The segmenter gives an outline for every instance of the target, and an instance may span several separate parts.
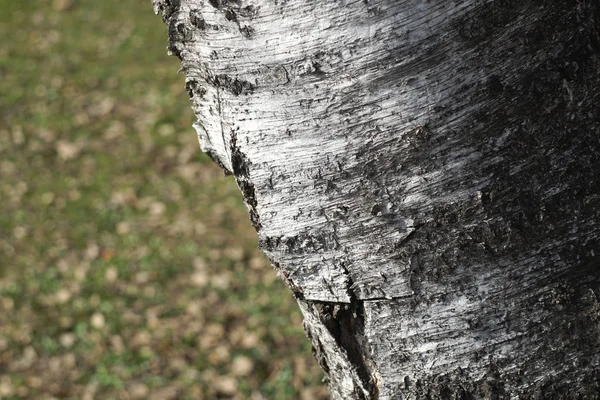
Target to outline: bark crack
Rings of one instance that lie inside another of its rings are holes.
[[[378,388],[375,382],[372,365],[369,361],[368,345],[364,332],[364,301],[358,298],[354,290],[355,284],[347,267],[342,262],[341,267],[347,280],[346,290],[351,302],[345,303],[311,301],[322,323],[332,336],[337,344],[345,353],[350,363],[355,369],[357,377],[361,382],[357,382],[356,399],[378,399]]]
[[[364,333],[364,314],[363,301],[359,300],[354,297],[351,303],[344,303],[309,301],[323,325],[332,336],[339,348],[343,350],[350,364],[354,367],[357,379],[355,393],[356,399],[365,400],[378,398],[378,390],[373,377],[372,369],[370,365],[366,339]]]

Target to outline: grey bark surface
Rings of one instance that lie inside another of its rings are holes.
[[[238,180],[261,246],[297,298],[316,356],[327,376],[332,399],[600,399],[600,1],[586,0],[153,0],[155,9],[169,26],[169,50],[181,59],[202,149]]]

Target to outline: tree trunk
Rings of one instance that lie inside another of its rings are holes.
[[[154,0],[155,9],[169,26],[170,51],[181,59],[188,92],[198,121],[195,126],[203,150],[237,179],[263,249],[297,298],[314,351],[327,376],[332,399],[600,399],[600,1],[589,0]]]

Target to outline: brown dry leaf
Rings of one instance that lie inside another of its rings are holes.
[[[160,202],[154,202],[150,204],[149,211],[150,215],[155,216],[162,215],[165,211],[166,207],[164,203]]]
[[[115,256],[115,252],[113,250],[109,249],[105,249],[101,252],[101,256],[102,260],[106,261],[110,261]]]
[[[238,383],[236,379],[231,377],[225,376],[220,376],[222,377],[217,377],[214,383],[214,387],[218,394],[225,396],[233,396],[237,393]]]
[[[191,183],[196,181],[195,179],[197,174],[199,170],[199,164],[197,163],[190,163],[192,164],[187,164],[181,165],[177,167],[177,172],[180,177],[186,181]]]
[[[98,392],[99,383],[94,380],[89,383],[86,386],[83,393],[82,400],[94,400],[97,390]]]
[[[62,12],[70,10],[74,5],[75,4],[75,0],[53,0],[52,5],[53,8],[57,11]]]
[[[56,134],[53,130],[45,128],[40,128],[37,132],[38,137],[40,137],[44,142],[49,143],[53,142],[56,138]]]
[[[234,376],[239,377],[245,376],[249,374],[253,371],[254,367],[254,362],[249,357],[243,356],[239,356],[234,359],[231,365],[231,371]]]
[[[100,254],[100,245],[99,247],[97,243],[88,243],[88,245],[86,249],[85,250],[84,257],[85,255],[86,260],[95,260]]]
[[[136,195],[133,190],[129,188],[122,191],[117,191],[113,192],[110,203],[116,206],[136,205],[137,201]]]
[[[237,247],[230,247],[225,250],[224,253],[225,256],[235,261],[240,261],[244,258],[245,252],[244,254],[244,249]]]
[[[7,349],[9,345],[7,340],[4,337],[0,336],[0,352],[3,351]]]
[[[158,132],[161,136],[165,136],[164,137],[172,135],[175,131],[175,127],[173,125],[169,124],[163,124],[158,128]]]
[[[306,376],[307,371],[306,358],[299,356],[294,357],[294,374],[292,382],[293,386],[297,388],[301,388],[303,381],[303,377]]]
[[[0,173],[5,176],[9,176],[15,174],[17,168],[14,163],[13,163],[9,161],[4,161],[0,162]]]
[[[113,121],[111,121],[110,125],[108,127],[104,132],[103,136],[105,140],[114,140],[122,136],[126,132],[127,128],[125,124],[117,120]]]
[[[105,97],[100,101],[89,108],[88,111],[91,116],[100,117],[104,117],[111,113],[115,106],[115,100],[109,97]]]
[[[65,333],[60,336],[59,338],[59,342],[63,347],[68,349],[72,347],[76,340],[76,338],[75,334],[68,332],[70,333]]]
[[[144,399],[148,398],[149,390],[149,389],[146,385],[142,383],[137,382],[132,384],[131,385],[129,389],[129,395],[130,395],[132,399]]]
[[[24,349],[22,357],[14,362],[11,367],[14,371],[21,371],[26,370],[32,367],[38,359],[38,356],[33,347],[29,346]]]
[[[185,147],[179,152],[178,157],[178,163],[182,165],[188,164],[192,159],[198,152],[197,145],[193,146],[189,146]]]
[[[198,256],[193,259],[193,265],[195,270],[200,271],[206,271],[208,266],[204,258]]]
[[[268,266],[268,262],[262,257],[256,256],[251,259],[249,263],[250,268],[254,269],[255,270],[260,270],[264,269]]]
[[[98,312],[94,314],[93,314],[91,318],[91,324],[94,328],[98,329],[102,329],[105,325],[105,318],[103,314]]]
[[[78,158],[81,153],[82,148],[80,144],[70,142],[63,140],[61,140],[56,143],[56,150],[58,155],[62,160],[66,161]]]
[[[323,384],[314,388],[306,388],[301,391],[300,396],[300,400],[324,400],[329,398],[327,389]]]
[[[37,376],[29,376],[31,377],[27,377],[26,382],[29,387],[36,389],[38,389],[42,387],[44,383],[42,378],[41,378]]]
[[[113,335],[110,339],[111,346],[113,351],[118,354],[119,354],[123,353],[125,349],[125,345],[123,339],[118,335]]]
[[[231,278],[230,273],[223,273],[221,274],[212,276],[211,281],[211,283],[214,287],[222,289],[226,289],[230,286],[230,282]]]
[[[166,387],[155,391],[147,398],[150,400],[172,400],[177,398],[178,396],[178,388],[173,386],[169,387]]]
[[[68,302],[71,298],[72,297],[72,293],[66,288],[61,288],[55,293],[54,298],[54,303],[57,304],[64,304]]]
[[[105,273],[105,280],[110,283],[113,283],[117,281],[118,277],[118,271],[116,268],[112,267],[111,267],[107,269]]]
[[[230,360],[231,354],[229,350],[226,346],[221,345],[215,348],[208,356],[209,362],[213,365],[218,365],[223,364]]]
[[[13,229],[13,236],[16,240],[20,240],[24,238],[27,234],[27,228],[22,226],[18,226]]]
[[[130,231],[130,224],[126,222],[119,222],[117,225],[116,230],[119,235],[123,236],[129,233]]]
[[[198,302],[189,302],[187,306],[186,307],[186,313],[197,318],[201,316],[202,314],[202,305]],[[0,348],[1,350],[1,346],[0,344]]]
[[[204,272],[196,272],[192,274],[190,278],[190,282],[195,286],[200,287],[205,287],[208,283],[209,279],[208,275]]]
[[[200,349],[205,350],[211,348],[214,344],[219,342],[225,333],[223,326],[218,324],[211,324],[206,327],[204,333],[198,339],[198,345]]]
[[[247,333],[243,338],[241,344],[243,347],[248,349],[251,348],[255,347],[260,343],[260,339],[259,336],[253,333]]]
[[[6,398],[10,397],[14,395],[14,388],[11,380],[10,377],[6,376],[2,376],[0,379],[0,398]]]
[[[151,336],[149,332],[145,331],[138,331],[135,335],[131,340],[129,346],[131,349],[135,349],[150,344],[151,340]]]

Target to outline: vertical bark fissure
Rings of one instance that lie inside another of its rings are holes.
[[[299,304],[305,316],[305,328],[313,346],[313,352],[324,371],[332,392],[332,398],[365,400],[378,399],[378,389],[373,373],[364,335],[364,311],[360,300],[350,303],[343,303],[323,302],[298,299]]]
[[[365,337],[365,330],[364,307],[363,300],[359,299],[354,291],[354,281],[349,270],[341,263],[343,270],[347,277],[347,290],[350,300],[349,304],[342,303],[338,307],[337,323],[338,331],[334,336],[340,347],[344,349],[348,355],[349,360],[355,367],[364,387],[370,394],[369,398],[374,400],[378,399],[378,390],[376,385],[368,348],[368,344]]]
[[[353,290],[353,281],[348,271],[345,270],[347,276],[348,292],[350,299],[350,303],[316,302],[312,302],[322,322],[331,334],[339,347],[347,356],[349,361],[356,370],[359,379],[362,387],[369,393],[369,399],[378,399],[378,390],[376,385],[369,352],[364,330],[365,326],[363,300],[358,299]],[[360,392],[360,400],[365,399],[364,394]]]
[[[251,223],[258,233],[261,227],[260,218],[257,209],[258,204],[254,184],[251,179],[249,171],[249,162],[244,154],[237,145],[237,137],[234,131],[232,129],[230,142],[231,158],[231,164],[236,181],[243,195],[243,199],[247,207]]]

